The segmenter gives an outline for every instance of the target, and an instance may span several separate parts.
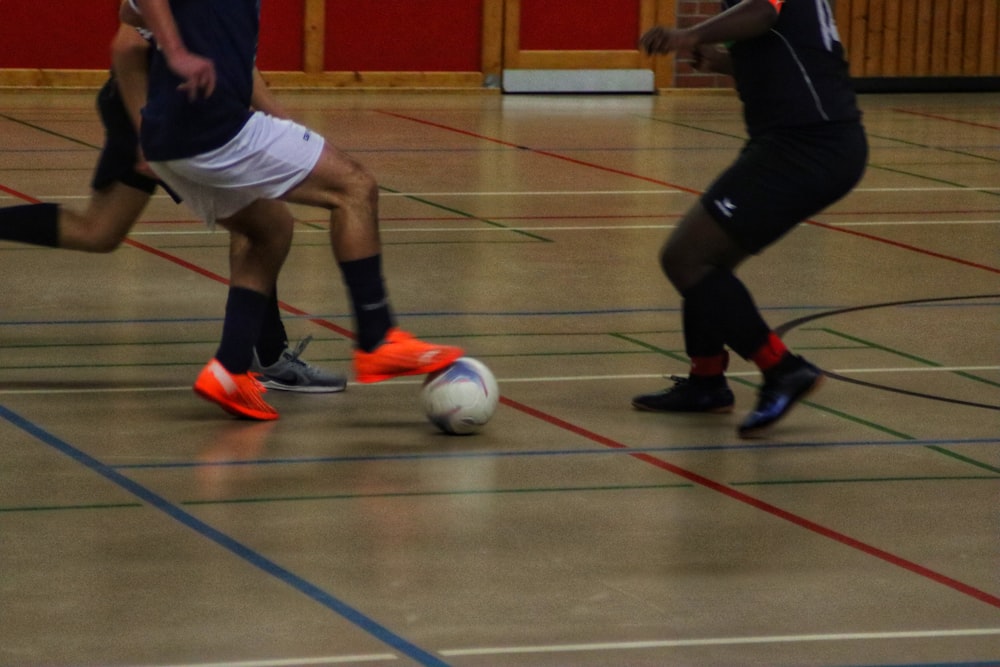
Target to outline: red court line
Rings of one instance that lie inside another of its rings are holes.
[[[994,125],[958,119],[950,117],[904,109],[893,109],[894,112],[948,122],[987,129],[1000,130],[1000,125]]]
[[[163,259],[215,281],[228,286],[230,281],[225,277],[176,256],[130,238],[125,238],[124,243]],[[355,339],[355,334],[351,331],[326,320],[314,316],[283,301],[279,301],[279,306],[282,310],[297,316],[303,316],[313,323],[337,333],[351,340]],[[0,190],[29,203],[43,203],[38,199],[0,184]]]
[[[380,110],[378,113],[455,133],[553,158],[578,165],[620,175],[700,196],[702,192],[687,187],[586,161],[576,159],[556,153],[534,149],[480,134],[415,117],[388,111]],[[917,253],[994,273],[1000,274],[1000,269],[929,250],[912,245],[902,243],[876,235],[824,224],[810,220],[804,222],[828,230],[846,234],[889,245]]]
[[[834,530],[737,490],[731,487],[646,453],[636,452],[628,454],[633,458],[654,466],[800,527],[920,576],[1000,609],[1000,598],[950,577]],[[527,415],[611,449],[629,450],[627,445],[501,395],[501,402]],[[130,245],[223,284],[228,284],[228,280],[217,274],[180,258],[137,241],[125,239]],[[351,338],[355,337],[351,332],[325,320],[316,318],[291,305],[282,303],[282,308],[289,312],[308,317],[311,322]],[[37,199],[0,185],[0,189],[29,202],[38,203]]]
[[[632,452],[629,456],[688,480],[694,483],[812,532],[879,559],[891,565],[901,568],[995,607],[1000,608],[1000,597],[991,594],[879,548],[856,539],[742,492],[733,488],[649,454],[640,452]],[[503,404],[564,430],[611,449],[626,450],[631,449],[624,444],[553,416],[502,395],[500,400]]]

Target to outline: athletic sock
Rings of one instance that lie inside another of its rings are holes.
[[[251,365],[253,350],[257,340],[268,301],[268,296],[250,289],[238,287],[230,287],[226,307],[222,336],[216,358],[230,373],[237,374],[247,373]]]
[[[381,255],[375,255],[367,258],[343,262],[339,264],[351,300],[357,338],[356,344],[362,350],[368,352],[373,350],[381,343],[389,329],[395,324],[386,293],[381,267]]]
[[[767,339],[763,345],[751,356],[751,360],[756,364],[761,371],[767,371],[777,366],[779,362],[789,354],[788,349],[776,333],[770,332]]]
[[[750,359],[768,340],[771,330],[761,316],[749,292],[743,284],[731,271],[716,269],[693,287],[682,292],[683,297],[694,302],[697,309],[704,313],[713,330],[727,346],[745,359]]]
[[[286,330],[282,321],[276,291],[274,291],[269,298],[264,312],[261,330],[255,346],[259,362],[265,367],[273,365],[280,357],[282,353],[288,346],[288,338]]]
[[[722,377],[728,365],[728,354],[725,350],[722,337],[714,323],[711,313],[703,299],[689,299],[685,298],[682,305],[682,318],[685,346],[685,351],[691,361],[690,376],[699,378]]]
[[[39,203],[0,208],[0,239],[48,247],[58,247],[59,241],[58,227],[59,215],[59,205],[50,203]]]
[[[716,355],[704,357],[700,356],[693,356],[690,358],[691,362],[690,377],[702,379],[717,378],[721,378],[724,374],[728,367],[729,357],[728,353],[724,351]]]

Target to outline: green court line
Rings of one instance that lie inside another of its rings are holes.
[[[906,440],[914,440],[916,437],[895,430],[888,427],[830,407],[821,405],[809,400],[802,400],[802,404],[863,426]],[[610,334],[614,337],[627,341],[663,355],[682,362],[686,365],[690,362],[687,356],[620,334]],[[737,377],[731,377],[730,379],[743,385],[753,388],[757,388],[759,384]]]
[[[241,498],[179,501],[179,505],[186,507],[274,503],[279,502],[310,502],[379,499],[488,496],[495,495],[518,495],[583,492],[623,492],[661,490],[688,490],[699,488],[691,483],[673,483],[671,484],[572,486],[558,487],[535,487],[500,489],[464,489],[431,491],[325,494],[290,496],[264,496]],[[971,481],[991,481],[1000,479],[1000,469],[993,475],[903,476],[769,480],[731,481],[728,485],[736,487],[790,486],[801,485]],[[40,506],[0,507],[0,513],[17,513],[145,508],[147,505],[140,503],[50,505]]]
[[[1000,480],[1000,470],[996,470],[998,474],[988,475],[920,476],[851,478],[820,478],[809,480],[754,480],[743,482],[730,482],[729,484],[736,487],[798,485],[841,484],[885,483],[892,482],[917,482],[930,481],[934,482],[957,481],[992,480]]]
[[[819,327],[818,329],[831,335],[864,345],[869,348],[880,350],[930,367],[935,367],[939,368],[944,366],[943,364],[893,348],[830,328]],[[968,379],[990,385],[996,387],[1000,387],[1000,382],[996,382],[964,371],[948,371],[953,374]]]
[[[1000,473],[1000,467],[994,466],[986,463],[952,451],[938,445],[925,445],[924,447],[943,455],[947,456],[960,462],[993,472]]]
[[[98,503],[94,504],[52,505],[0,507],[0,513],[17,513],[40,512],[62,511],[73,510],[82,510],[136,508],[145,507],[142,503]]]
[[[510,231],[516,234],[542,242],[552,243],[553,240],[539,235],[533,234],[524,230],[513,228],[503,224],[476,216],[464,211],[435,202],[425,198],[412,195],[404,195],[405,198],[434,208],[452,213],[466,219],[482,223],[495,228]],[[401,194],[401,191],[395,190],[381,185],[379,189],[395,194]]]
[[[842,411],[808,400],[802,400],[802,404],[863,426],[906,440],[916,440],[916,437]],[[954,452],[937,445],[923,447],[930,450],[969,465],[1000,474],[1000,468]],[[864,347],[870,347],[896,353],[913,360],[937,366],[934,362],[900,352],[827,328],[815,328],[815,329],[859,343]],[[610,334],[615,337],[635,344],[650,350],[681,361],[687,364],[690,360],[685,356],[621,334]],[[739,377],[731,377],[729,379],[748,387],[757,388],[758,384]],[[972,378],[995,384],[989,381],[972,376]]]
[[[993,196],[1000,196],[1000,192],[991,190],[983,190],[971,188],[963,184],[901,169],[872,163],[868,163],[868,168],[908,176],[958,188],[968,189],[972,191]],[[919,143],[882,135],[877,135],[867,132],[869,139],[876,139],[898,143],[918,148],[945,153],[949,153],[992,162],[1000,162],[1000,160],[990,157],[953,149]],[[645,118],[650,120],[700,132],[746,141],[746,135],[729,133],[705,128],[701,126],[653,117],[638,115],[638,117]]]

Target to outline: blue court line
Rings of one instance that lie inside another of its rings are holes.
[[[916,447],[1000,444],[1000,438],[978,438],[974,439],[891,440],[879,441],[866,440],[827,442],[744,444],[634,447],[618,449],[561,449],[520,451],[500,450],[476,452],[438,452],[357,456],[295,457],[205,462],[187,461],[133,464],[124,464],[108,467],[115,470],[191,468],[237,466],[312,464],[321,463],[348,463],[386,461],[497,458],[594,455],[599,456],[631,456],[637,453],[651,453],[731,451],[833,447]]]
[[[446,663],[430,653],[409,642],[347,604],[231,537],[200,520],[164,498],[48,432],[0,404],[0,417],[39,440],[79,463],[230,552],[266,573],[282,581],[345,619],[371,635],[421,664],[430,667],[449,667]]]
[[[680,313],[680,307],[650,307],[646,308],[621,308],[577,310],[519,311],[443,311],[398,312],[398,316],[407,318],[430,317],[538,317],[641,314],[646,313]],[[155,318],[72,320],[22,320],[0,321],[0,326],[50,325],[89,325],[203,323],[215,323],[223,321],[221,316],[209,317]],[[985,301],[981,302],[945,303],[925,303],[903,304],[894,307],[903,309],[920,308],[975,308],[1000,306],[1000,301]],[[816,305],[790,305],[786,306],[761,306],[759,310],[767,312],[820,311],[838,310],[846,306]],[[283,319],[290,320],[296,319],[309,320],[317,319],[334,320],[346,320],[352,317],[349,312],[337,313],[322,313],[301,315],[283,314]]]

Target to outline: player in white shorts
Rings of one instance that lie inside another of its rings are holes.
[[[244,235],[246,243],[230,254],[231,283],[222,338],[216,356],[204,367],[193,388],[200,395],[241,416],[260,420],[277,419],[277,412],[260,397],[262,387],[248,371],[262,312],[290,247],[294,221],[281,200],[330,210],[330,242],[350,298],[357,336],[353,367],[359,382],[375,382],[403,375],[426,374],[445,367],[464,354],[460,348],[422,342],[396,326],[383,280],[377,212],[378,188],[376,180],[364,167],[304,127],[249,111],[259,29],[259,0],[127,0],[122,4],[121,19],[151,29],[159,47],[151,63],[148,101],[143,111],[141,142],[147,160],[168,185],[175,188],[206,221]]]

